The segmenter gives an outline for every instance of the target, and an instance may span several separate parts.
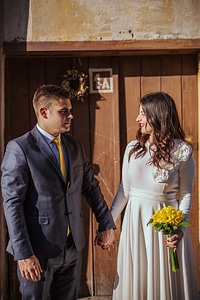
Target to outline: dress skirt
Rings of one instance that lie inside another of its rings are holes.
[[[147,225],[155,211],[164,207],[170,205],[178,209],[178,204],[174,194],[173,194],[166,200],[162,194],[147,191],[133,188],[130,193],[130,197],[126,207],[122,227],[118,251],[117,269],[112,300],[198,300],[198,288],[195,264],[191,239],[188,227],[183,229],[184,236],[179,244],[177,252],[179,263],[179,269],[176,273],[171,270],[171,265],[169,251],[165,244],[166,236],[161,232],[155,232],[151,224]]]

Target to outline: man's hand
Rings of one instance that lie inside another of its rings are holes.
[[[18,259],[18,264],[22,277],[23,277],[28,280],[37,281],[39,281],[41,278],[41,274],[42,270],[39,261],[35,255],[34,255],[30,257],[25,259],[19,260]]]
[[[114,230],[112,229],[110,230],[99,232],[98,231],[95,239],[94,244],[99,246],[103,249],[105,249],[109,251],[110,251],[111,248],[114,248],[115,239]]]

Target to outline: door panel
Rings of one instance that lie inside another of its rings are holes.
[[[141,96],[151,92],[158,91],[161,89],[161,57],[159,56],[155,56],[153,57],[143,57],[141,61]]]
[[[121,163],[122,161],[124,152],[127,141],[129,141],[135,137],[135,134],[138,128],[135,120],[138,114],[139,110],[139,101],[141,94],[141,76],[140,78],[141,70],[141,57],[121,57],[119,63],[120,63],[119,74],[119,100],[120,122],[120,141]]]
[[[196,75],[198,71],[197,68],[197,60],[195,56],[191,56],[183,56],[182,61],[183,61],[182,66],[182,109],[183,115],[182,122],[186,137],[191,144],[193,148],[196,162],[196,166],[198,166],[198,116],[198,97],[197,84],[198,84]],[[193,201],[191,215],[190,214],[191,223],[190,230],[193,242],[195,258],[196,258],[196,264],[198,273],[199,283],[200,281],[200,263],[199,265],[200,257],[199,232],[199,213],[198,206],[199,208],[198,199],[198,169],[196,169],[196,178],[193,189]]]
[[[162,61],[162,76],[161,81],[162,91],[169,93],[176,102],[176,104],[179,116],[182,120],[182,113],[181,104],[182,98],[181,75],[181,71],[182,65],[181,56],[176,57],[176,56],[171,55],[171,56],[164,57]]]
[[[73,109],[74,119],[71,134],[80,139],[88,156],[91,160],[96,178],[99,180],[102,191],[110,207],[120,181],[121,167],[124,150],[127,143],[134,138],[138,127],[135,121],[138,113],[140,97],[147,93],[161,90],[168,93],[175,99],[182,124],[188,138],[193,146],[197,165],[198,167],[197,138],[198,134],[197,121],[197,106],[198,102],[197,87],[197,57],[193,55],[167,55],[165,56],[101,57],[80,57],[82,59],[66,57],[14,57],[6,59],[6,95],[5,112],[6,116],[5,133],[5,142],[22,134],[34,127],[36,120],[32,105],[33,94],[38,85],[46,83],[61,84],[61,75],[64,75],[67,69],[78,69],[89,75],[89,68],[111,68],[113,72],[113,93],[90,93],[84,102],[78,101],[73,101]],[[118,243],[120,234],[121,220],[117,221],[116,240],[116,248],[110,252],[106,252],[99,248],[94,246],[93,242],[98,225],[83,198],[84,223],[86,235],[86,246],[83,252],[83,260],[80,296],[97,295],[111,295],[115,273]],[[200,280],[200,267],[198,263],[200,259],[200,250],[198,238],[198,192],[196,175],[194,188],[193,205],[191,217],[192,221],[191,231],[198,271]],[[18,291],[18,284],[15,274],[16,266],[11,257],[7,256],[9,270],[7,278],[8,286],[8,299],[20,299]]]
[[[96,94],[90,94],[90,109],[91,137],[92,161],[96,169],[96,174],[105,198],[109,206],[114,196],[114,192],[116,187],[114,183],[119,182],[119,133],[119,121],[118,100],[117,93]],[[112,291],[112,285],[114,273],[113,255],[106,251],[102,252],[102,249],[98,247],[94,247],[94,287],[95,295],[110,295]],[[89,68],[112,68],[113,70],[115,84],[118,80],[117,76],[118,71],[116,59],[108,57],[103,59],[95,58],[90,59]],[[97,229],[96,222],[93,217],[93,237]],[[103,260],[101,259],[103,254]]]

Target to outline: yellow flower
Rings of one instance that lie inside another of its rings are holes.
[[[152,219],[152,224],[153,226],[158,223],[168,223],[174,226],[176,226],[184,220],[184,215],[183,217],[182,211],[178,210],[177,210],[171,206],[167,206],[160,210],[158,210],[153,214]]]
[[[147,225],[151,223],[151,224],[155,231],[161,231],[166,235],[171,236],[175,234],[175,229],[179,227],[185,227],[189,226],[189,224],[190,220],[185,220],[181,210],[177,210],[173,207],[172,206],[168,206],[166,207],[165,207],[160,210],[156,210],[155,212],[152,216],[150,220],[147,224]],[[173,251],[174,250],[170,248],[170,254],[172,265],[172,271],[176,272],[176,271],[179,267],[177,253]]]

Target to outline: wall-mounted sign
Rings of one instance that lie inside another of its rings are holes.
[[[112,69],[110,68],[106,68],[96,69],[90,68],[89,71],[90,90],[90,93],[112,93],[113,91],[113,86]]]

